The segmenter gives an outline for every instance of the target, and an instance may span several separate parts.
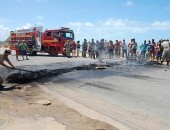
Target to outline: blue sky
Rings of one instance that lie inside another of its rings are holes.
[[[111,0],[52,0],[0,0],[0,37],[0,41],[4,41],[9,35],[9,31],[24,28],[28,28],[34,26],[42,26],[46,29],[53,29],[65,26],[65,27],[69,27],[74,30],[75,34],[75,40],[83,41],[84,37],[85,38],[90,41],[93,37],[95,40],[99,40],[102,38],[115,41],[116,39],[120,40],[125,39],[128,43],[131,38],[136,38],[136,40],[140,45],[145,39],[148,40],[154,38],[156,41],[162,38],[169,39],[170,37],[170,0]]]

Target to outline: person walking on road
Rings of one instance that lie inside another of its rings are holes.
[[[0,55],[0,65],[1,65],[7,68],[15,68],[13,64],[11,62],[8,57],[11,53],[11,51],[9,50],[5,50],[4,54],[2,55]],[[9,65],[9,66],[4,63],[6,61]]]
[[[27,56],[27,43],[26,45],[25,40],[24,39],[21,45],[20,44],[21,53],[24,61],[24,56],[26,56],[26,60],[29,60]]]

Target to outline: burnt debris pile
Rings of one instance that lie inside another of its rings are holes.
[[[92,70],[101,70],[109,68],[118,69],[117,66],[120,68],[124,67],[128,65],[129,66],[134,66],[143,65],[141,66],[155,65],[159,64],[155,62],[151,62],[140,60],[142,61],[138,61],[134,63],[136,64],[128,64],[130,63],[126,61],[124,62],[112,62],[98,63],[86,65],[79,66],[68,68],[56,69],[52,70],[42,69],[44,70],[30,71],[23,70],[25,71],[20,70],[19,72],[15,73],[12,74],[7,77],[6,81],[9,83],[16,83],[21,84],[28,83],[39,80],[40,79],[52,77],[60,75],[64,73],[73,72],[71,71]],[[120,70],[124,70],[124,71],[126,70],[122,69]]]
[[[14,73],[8,76],[6,80],[9,83],[16,83],[20,84],[29,83],[35,81],[39,79],[51,77],[60,75],[61,74],[66,73],[77,70],[93,70],[98,69],[96,68],[101,65],[96,64],[89,64],[91,65],[86,65],[80,66],[69,68],[60,69],[50,70],[45,69],[36,71],[22,71],[22,70],[16,73]],[[103,64],[102,66],[104,67]],[[108,64],[107,67],[109,66]]]

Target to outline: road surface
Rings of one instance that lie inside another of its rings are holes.
[[[170,74],[170,67],[146,67],[140,66],[128,65],[128,67],[121,66],[113,67],[103,70],[93,70],[75,71],[60,75],[39,83],[46,89],[56,95],[68,105],[81,113],[89,116],[106,122],[113,125],[120,129],[124,130],[128,129],[133,130],[169,130],[170,128],[170,82],[169,78]]]

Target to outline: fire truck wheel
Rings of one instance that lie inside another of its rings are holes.
[[[50,55],[53,56],[57,56],[58,55],[57,51],[54,47],[50,47],[49,52]]]
[[[37,54],[36,50],[35,52],[34,50],[31,54],[34,56],[38,55]]]

